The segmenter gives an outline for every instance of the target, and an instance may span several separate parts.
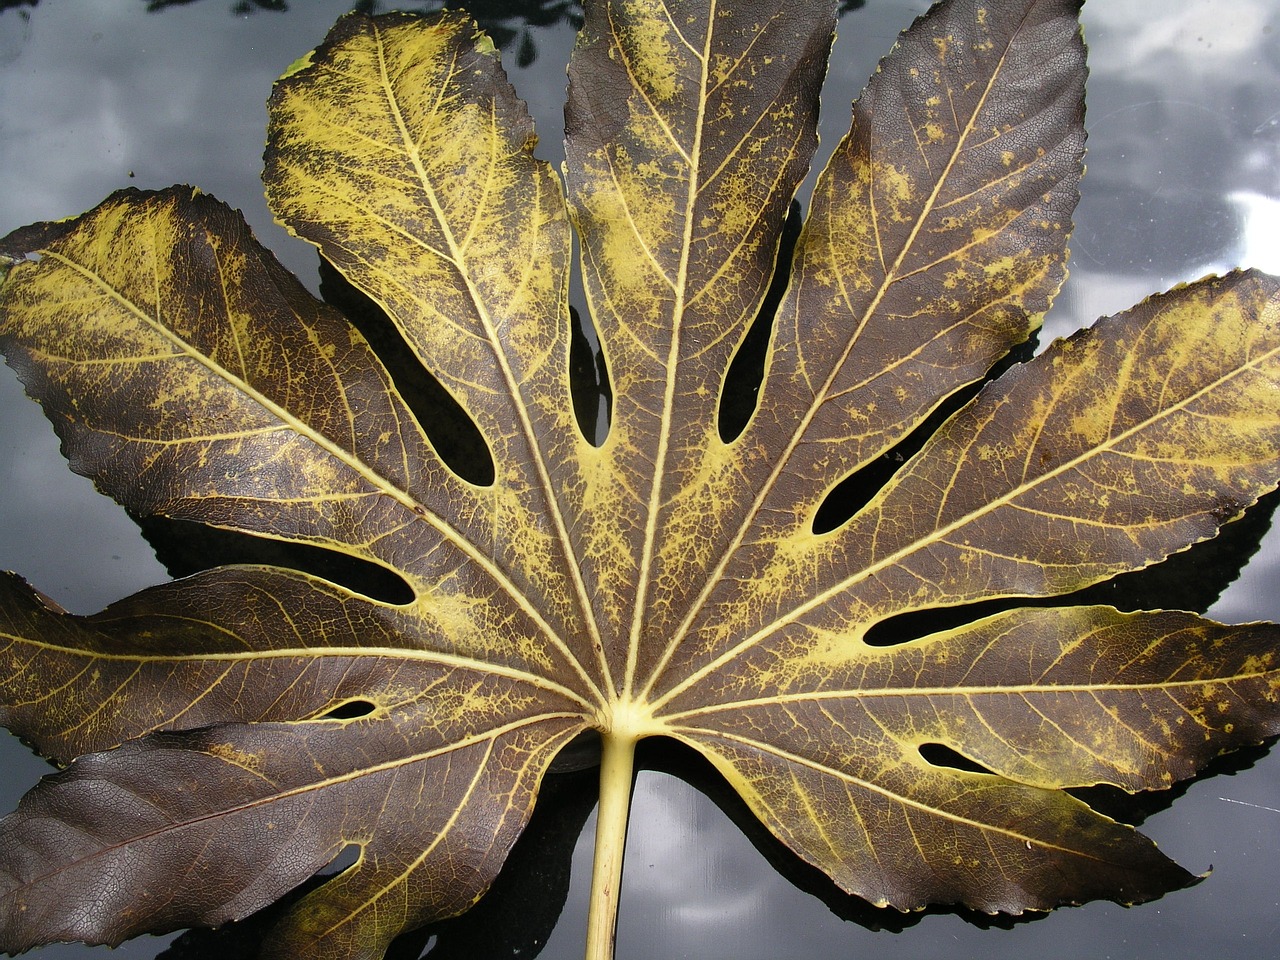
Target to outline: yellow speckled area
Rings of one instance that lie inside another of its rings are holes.
[[[408,592],[393,604],[298,570],[229,565],[144,591],[88,618],[65,614],[14,574],[0,576],[0,721],[69,769],[32,790],[0,836],[0,951],[77,937],[112,943],[147,929],[220,924],[267,906],[354,843],[356,864],[299,900],[267,940],[264,957],[374,958],[401,930],[464,911],[488,888],[529,817],[540,781],[560,748],[591,729],[603,742],[599,864],[587,940],[592,960],[610,952],[636,741],[670,735],[704,754],[775,836],[849,892],[906,910],[938,902],[1013,913],[1099,898],[1137,903],[1194,881],[1143,837],[1065,791],[1104,782],[1131,791],[1168,788],[1225,750],[1280,734],[1280,626],[1224,626],[1187,613],[1041,604],[1204,541],[1280,482],[1280,281],[1252,271],[1202,279],[1106,319],[986,384],[898,467],[883,457],[1035,331],[1062,283],[1083,155],[1084,50],[1073,0],[948,0],[904,34],[871,81],[814,192],[772,328],[755,412],[731,440],[719,435],[728,372],[767,296],[791,200],[809,165],[835,9],[826,0],[600,0],[588,3],[571,63],[564,180],[532,155],[537,136],[489,41],[464,14],[343,16],[321,47],[292,64],[271,95],[265,179],[272,211],[387,313],[397,335],[472,420],[493,461],[492,482],[461,477],[436,450],[375,350],[340,312],[317,301],[254,240],[237,212],[189,187],[116,193],[81,217],[15,232],[0,287],[0,347],[59,432],[72,466],[137,515],[173,517],[343,553],[399,575]],[[576,228],[584,286],[611,384],[611,423],[599,447],[580,433],[570,392],[569,243]],[[873,646],[898,616],[1004,598],[1002,612],[893,645]],[[889,478],[829,525],[815,522],[830,493],[866,467]],[[171,863],[210,883],[174,884]],[[938,749],[961,755],[974,770],[937,762]],[[51,847],[48,823],[72,824]]]
[[[572,215],[581,235],[584,283],[614,385],[613,424],[581,523],[594,539],[614,541],[622,562],[595,565],[597,614],[607,637],[611,671],[624,693],[642,686],[689,601],[729,541],[749,499],[742,466],[764,451],[742,446],[729,450],[718,439],[717,415],[722,379],[767,290],[784,215],[815,144],[816,88],[831,40],[830,5],[689,3],[658,4],[603,3],[591,6],[570,67],[566,176]],[[636,43],[656,31],[661,42]]]

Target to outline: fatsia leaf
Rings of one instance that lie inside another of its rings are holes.
[[[1014,913],[1102,897],[1135,904],[1196,880],[1131,828],[1097,813],[1068,789],[1106,783],[1131,791],[1164,789],[1224,751],[1280,732],[1279,627],[1218,625],[1191,613],[1020,605],[1016,598],[1053,598],[1151,564],[1208,537],[1280,482],[1280,296],[1276,279],[1247,271],[1179,287],[1074,336],[985,386],[846,520],[816,522],[834,490],[906,439],[1034,332],[1061,282],[1083,153],[1084,52],[1074,0],[947,0],[911,26],[874,75],[815,190],[774,319],[755,408],[735,435],[721,426],[732,366],[767,298],[790,205],[815,148],[816,110],[835,15],[830,2],[591,2],[570,67],[565,185],[533,153],[537,137],[488,40],[462,15],[345,17],[272,93],[264,178],[273,211],[378,307],[483,438],[485,469],[469,470],[443,456],[365,337],[278,266],[231,209],[189,187],[117,193],[78,219],[23,228],[3,240],[0,347],[61,434],[71,465],[137,515],[165,516],[333,551],[399,576],[409,599],[393,604],[309,573],[261,565],[225,566],[142,592],[90,617],[69,616],[12,574],[0,580],[0,720],[66,768],[35,787],[0,828],[0,948],[13,951],[62,938],[114,943],[143,931],[225,923],[271,903],[354,845],[357,861],[292,906],[263,948],[266,957],[380,957],[396,932],[464,910],[485,892],[525,823],[551,759],[576,736],[595,730],[603,747],[589,957],[610,954],[636,741],[668,735],[704,754],[774,835],[852,894],[903,910],[940,902]],[[606,435],[585,437],[574,414],[568,284],[572,229],[614,403]],[[1007,609],[938,633],[872,644],[912,614],[1005,598]]]

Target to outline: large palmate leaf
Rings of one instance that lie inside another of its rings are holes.
[[[0,582],[0,720],[66,769],[42,781],[0,825],[0,950],[68,939],[113,943],[143,931],[225,923],[272,903],[352,846],[356,862],[293,905],[263,947],[266,957],[378,958],[399,931],[466,910],[489,886],[528,819],[544,773],[566,743],[593,730],[601,742],[601,794],[588,956],[610,954],[636,741],[671,736],[705,755],[771,833],[849,892],[906,910],[937,902],[1013,913],[1100,898],[1139,903],[1195,880],[1133,829],[1097,813],[1068,789],[1103,783],[1134,791],[1168,788],[1223,751],[1280,732],[1280,627],[1219,625],[1189,613],[1021,602],[1071,593],[1204,541],[1280,481],[1280,292],[1276,279],[1246,271],[1171,290],[1014,366],[952,414],[884,485],[833,521],[847,479],[919,438],[920,428],[1033,334],[1060,284],[1083,152],[1084,53],[1074,0],[945,1],[905,33],[855,105],[852,126],[819,180],[775,311],[756,402],[744,418],[734,365],[771,289],[789,207],[815,147],[816,108],[835,16],[832,2],[590,3],[570,67],[565,184],[533,155],[536,136],[488,41],[464,15],[347,17],[275,87],[264,176],[273,212],[385,312],[408,352],[470,420],[480,450],[462,463],[427,410],[343,314],[311,297],[251,236],[238,214],[191,187],[117,193],[77,219],[23,228],[3,240],[0,347],[57,428],[72,464],[136,515],[177,518],[340,554],[400,581],[404,597],[373,596],[302,570],[262,565],[223,566],[134,595],[89,618],[67,615],[12,574]],[[580,428],[571,381],[570,240],[576,229],[583,281],[613,401],[601,438]],[[997,599],[1002,608],[960,627],[894,638],[896,617]]]

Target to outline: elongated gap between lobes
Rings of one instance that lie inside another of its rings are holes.
[[[793,200],[783,227],[771,282],[757,315],[734,355],[725,377],[719,405],[718,428],[721,442],[730,443],[744,431],[756,408],[777,310],[788,285],[794,251],[803,223],[802,207],[798,200]]]
[[[211,527],[198,522],[159,516],[135,517],[143,535],[172,577],[181,578],[216,567],[240,564],[274,566],[308,573],[380,602],[398,605],[410,604],[415,598],[415,592],[406,580],[391,568],[339,551],[304,543],[271,539],[242,532]]]
[[[587,311],[571,306],[571,338],[568,375],[576,420],[584,438],[598,448],[603,445],[608,435],[612,410],[612,390],[606,362],[596,331]]]
[[[583,283],[583,269],[570,271],[568,290],[571,335],[568,376],[575,417],[584,439],[598,448],[604,444],[608,436],[612,417],[613,396],[607,361],[589,308]],[[570,264],[582,264],[579,237],[574,229],[571,241]]]
[[[343,702],[331,708],[318,719],[343,720],[356,719],[373,713],[377,708],[373,702],[361,699],[351,699]]]
[[[918,745],[918,751],[923,759],[933,766],[954,769],[966,772],[992,775],[991,770],[942,743],[929,742]]]
[[[996,379],[1013,364],[1026,361],[1034,354],[1037,339],[1034,333],[1030,339],[1014,348],[979,381],[960,388],[942,400],[935,410],[896,444],[880,456],[851,473],[831,488],[815,513],[812,528],[814,534],[819,535],[835,530],[852,518],[930,438],[947,419],[968,402],[988,383]]]
[[[387,369],[398,391],[444,463],[461,478],[476,486],[491,486],[495,477],[494,461],[487,444],[474,421],[435,376],[423,366],[381,307],[350,283],[330,263],[320,258],[321,293],[326,302],[340,309],[371,345]]]
[[[1015,607],[1107,605],[1126,612],[1173,609],[1204,613],[1234,580],[1259,547],[1262,538],[1270,528],[1273,515],[1280,500],[1280,489],[1262,498],[1240,518],[1223,526],[1216,537],[1200,542],[1143,569],[1120,574],[1067,595],[1044,597],[1004,597],[963,604],[911,611],[886,618],[870,627],[862,639],[870,646],[890,647],[959,627]]]

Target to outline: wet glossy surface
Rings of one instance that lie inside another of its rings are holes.
[[[716,804],[670,771],[698,780],[699,768],[680,755],[658,752],[638,781],[625,877],[617,957],[771,958],[814,957],[1271,957],[1280,931],[1280,756],[1262,756],[1249,770],[1196,782],[1172,807],[1147,818],[1143,829],[1185,867],[1215,872],[1197,887],[1134,910],[1099,903],[999,929],[975,918],[946,913],[907,917],[865,909],[783,857],[781,874],[765,857],[779,852],[765,837],[758,846]],[[260,237],[314,289],[315,253],[272,224],[257,180],[270,83],[292,60],[316,44],[350,0],[295,0],[287,12],[237,13],[233,0],[202,0],[148,14],[144,0],[47,0],[0,11],[0,230],[81,212],[121,186],[155,187],[190,182],[243,209]],[[1091,48],[1089,168],[1077,217],[1070,279],[1047,323],[1045,341],[1175,283],[1241,263],[1280,272],[1280,5],[1271,0],[1093,0],[1083,15]],[[0,568],[16,569],[66,607],[84,613],[167,576],[124,513],[67,470],[48,425],[6,369],[0,384]],[[489,942],[466,941],[466,926],[442,927],[436,940],[404,944],[403,956],[527,956],[580,957],[591,852],[590,823],[573,850],[578,824],[592,805],[590,775],[562,777],[525,852],[532,866],[509,884],[534,904],[513,897],[493,907],[516,920],[478,923]],[[824,152],[849,123],[847,105],[897,34],[926,4],[873,0],[843,17],[825,99]],[[573,28],[562,21],[517,35],[503,59],[540,125],[543,156],[558,162],[564,75]],[[1222,620],[1280,619],[1280,535],[1270,533],[1244,572],[1209,611]],[[7,811],[48,767],[7,736],[0,744],[0,807]],[[155,958],[171,938],[135,940],[113,956]],[[572,856],[566,906],[554,929],[546,912]],[[202,951],[195,939],[181,956],[243,956],[244,944],[218,943]],[[105,949],[55,945],[35,955],[53,958],[107,956]]]

